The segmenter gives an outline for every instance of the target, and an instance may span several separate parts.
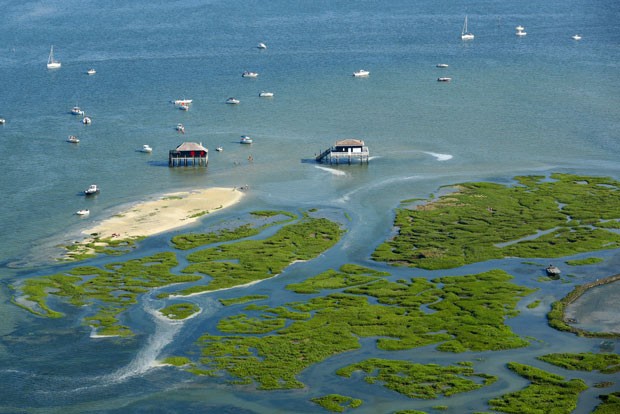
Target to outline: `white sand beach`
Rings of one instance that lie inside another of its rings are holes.
[[[193,223],[206,214],[228,207],[238,202],[243,196],[242,192],[233,188],[217,188],[172,193],[163,195],[159,199],[140,203],[132,206],[127,210],[105,220],[95,226],[81,232],[86,235],[96,234],[99,239],[114,238],[125,239],[150,236],[164,232]]]

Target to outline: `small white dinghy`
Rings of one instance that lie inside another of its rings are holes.
[[[91,212],[87,209],[83,209],[76,211],[75,215],[83,216],[87,215]]]

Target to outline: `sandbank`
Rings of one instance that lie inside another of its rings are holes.
[[[177,192],[164,195],[155,200],[143,202],[133,205],[127,210],[105,220],[95,226],[81,232],[86,235],[95,235],[100,239],[112,238],[127,239],[139,237],[145,237],[161,233],[193,223],[205,214],[228,207],[238,202],[243,196],[242,192],[234,188],[225,188],[217,187],[208,189]]]

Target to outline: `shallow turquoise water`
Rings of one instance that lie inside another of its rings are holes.
[[[283,276],[248,289],[247,293],[278,292],[282,285],[348,262],[385,267],[367,260],[377,244],[389,236],[394,209],[402,199],[430,196],[442,185],[471,180],[490,180],[506,184],[516,174],[545,174],[556,171],[620,177],[620,86],[614,81],[620,65],[620,43],[617,36],[618,6],[604,2],[554,1],[544,3],[508,4],[494,1],[456,2],[346,2],[222,1],[140,2],[5,2],[7,13],[0,15],[0,116],[8,120],[0,129],[0,153],[3,157],[0,190],[2,309],[0,356],[2,363],[0,406],[4,411],[123,412],[226,412],[316,412],[308,398],[332,391],[353,394],[358,386],[335,378],[332,371],[346,362],[377,353],[370,341],[360,350],[325,362],[303,373],[304,391],[267,393],[227,386],[169,369],[152,369],[152,361],[188,347],[212,322],[208,313],[179,327],[155,321],[148,310],[161,304],[150,297],[130,316],[142,334],[129,343],[88,339],[89,330],[80,325],[81,311],[69,308],[70,316],[56,322],[35,318],[9,303],[10,285],[22,278],[50,273],[56,244],[73,240],[82,229],[113,214],[124,205],[162,193],[199,187],[249,185],[248,197],[237,207],[208,217],[197,228],[259,208],[286,209],[321,207],[350,216],[348,232],[340,244],[316,261],[295,266]],[[485,410],[484,401],[523,384],[502,367],[510,359],[533,363],[532,354],[596,349],[596,342],[548,330],[542,310],[526,311],[521,316],[510,321],[516,332],[542,340],[529,348],[504,353],[484,361],[483,367],[505,379],[492,388],[444,401],[455,412]],[[368,166],[323,167],[307,161],[340,138],[363,138],[374,156]],[[199,141],[212,149],[221,144],[225,152],[211,151],[208,169],[168,169],[166,152],[185,140]],[[574,278],[567,285],[544,285],[537,295],[546,305],[571,290],[573,284],[617,272],[618,252],[609,251],[601,265],[573,270]],[[357,412],[383,412],[442,404],[412,401],[372,386],[363,390],[369,400]],[[452,275],[499,267],[511,271],[519,283],[540,287],[531,268],[508,260],[454,269]],[[471,356],[437,354],[432,348],[401,353],[397,357],[454,362]],[[132,258],[163,249],[168,234],[145,242]],[[57,71],[46,71],[45,64],[51,43],[63,67]],[[76,103],[84,108],[94,123],[85,127],[69,111]],[[466,44],[458,38],[465,13],[476,39]],[[182,97],[195,99],[190,112],[176,110],[168,101]],[[208,295],[194,299],[219,317],[226,315]],[[577,411],[587,413],[596,402],[596,391],[587,391]],[[98,197],[88,200],[77,194],[93,182],[103,189]],[[440,273],[392,269],[395,277]],[[354,79],[350,74],[361,67],[371,72],[370,78]],[[240,134],[254,137],[251,148],[237,144]],[[279,294],[272,297],[273,305],[287,302],[293,295]],[[81,137],[79,146],[63,142],[70,133]],[[258,79],[242,79],[244,69],[260,72]],[[155,149],[149,156],[135,151],[145,143]],[[91,215],[81,220],[72,213],[89,207]],[[519,39],[513,32],[520,23],[529,35]],[[258,99],[261,90],[274,91],[274,99]],[[238,106],[224,104],[229,95],[242,100]],[[438,75],[454,78],[449,84],[435,82]],[[186,126],[185,136],[174,131],[178,121]],[[577,31],[584,36],[578,43],[569,37]],[[91,66],[98,70],[93,77],[83,73]],[[260,40],[269,46],[262,52],[255,47]],[[436,63],[449,63],[448,69],[436,69]]]

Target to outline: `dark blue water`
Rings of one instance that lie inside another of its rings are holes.
[[[198,228],[259,208],[292,210],[315,207],[330,209],[348,217],[345,239],[315,262],[296,265],[280,277],[226,296],[257,293],[272,294],[273,306],[298,298],[280,293],[283,285],[351,261],[383,268],[367,259],[378,243],[389,236],[394,209],[402,199],[430,196],[445,184],[473,180],[508,182],[515,174],[544,174],[553,171],[620,177],[620,86],[615,82],[620,64],[619,6],[612,2],[555,1],[510,3],[494,1],[455,2],[441,1],[323,1],[301,2],[218,1],[138,2],[0,1],[0,116],[8,121],[0,127],[2,170],[0,177],[0,259],[2,274],[0,336],[0,412],[319,412],[308,399],[331,392],[364,397],[366,403],[357,412],[387,412],[445,404],[454,412],[486,410],[485,400],[524,385],[503,367],[508,360],[535,363],[533,355],[559,351],[582,352],[596,349],[596,341],[558,333],[546,327],[545,308],[579,283],[617,272],[618,251],[605,252],[603,264],[573,271],[575,277],[562,286],[539,283],[532,267],[505,260],[451,271],[460,274],[500,267],[510,271],[520,283],[542,288],[530,299],[542,299],[544,306],[531,311],[521,305],[522,315],[509,322],[517,333],[540,339],[527,349],[482,356],[481,370],[503,376],[498,385],[469,394],[433,402],[413,401],[385,390],[340,379],[332,371],[347,362],[378,354],[370,340],[361,350],[322,363],[302,374],[307,389],[289,392],[264,392],[226,385],[223,380],[198,378],[172,368],[155,368],[156,360],[185,350],[218,319],[239,310],[219,308],[213,295],[191,297],[206,311],[182,325],[172,325],[155,318],[151,312],[165,304],[148,296],[127,317],[138,334],[133,340],[93,339],[81,322],[84,310],[57,304],[68,316],[58,320],[38,319],[10,303],[11,285],[26,277],[49,274],[60,243],[72,241],[82,230],[115,213],[119,207],[157,194],[200,187],[249,185],[251,190],[240,205],[205,218]],[[306,161],[338,139],[353,137],[365,140],[373,157],[368,167],[325,167]],[[211,149],[223,145],[224,153],[211,152],[208,169],[168,169],[167,152],[184,140],[201,142]],[[431,349],[399,353],[397,357],[448,362],[479,356],[442,355]],[[167,235],[152,238],[129,257],[139,257],[163,249]],[[585,392],[577,412],[591,412],[600,389]],[[185,97],[195,100],[189,112],[177,111],[169,100]],[[465,13],[476,40],[465,43],[459,39]],[[68,112],[77,104],[94,120],[88,127]],[[49,72],[45,67],[51,44],[63,68]],[[96,182],[103,192],[92,200],[77,193]],[[392,269],[394,277],[434,275],[430,272]],[[568,372],[546,367],[563,375],[604,380],[605,376]],[[355,80],[350,74],[361,68],[371,71],[369,78]],[[254,137],[251,148],[237,144],[240,134]],[[73,213],[82,207],[92,210],[89,218],[79,219]],[[524,25],[529,35],[519,38],[513,34],[515,25]],[[135,151],[145,143],[155,148],[150,156]],[[241,78],[244,69],[260,72],[258,79]],[[70,133],[82,139],[78,146],[64,142]],[[276,93],[272,100],[257,97],[263,89]],[[242,102],[235,106],[223,103],[232,95]],[[183,122],[187,134],[180,135],[173,126]],[[452,83],[437,83],[438,76],[452,76]],[[257,50],[257,42],[266,42],[268,50]],[[91,66],[98,71],[91,77],[84,73]],[[579,42],[570,38],[575,32],[584,36]],[[436,63],[448,63],[450,68],[438,69]]]

